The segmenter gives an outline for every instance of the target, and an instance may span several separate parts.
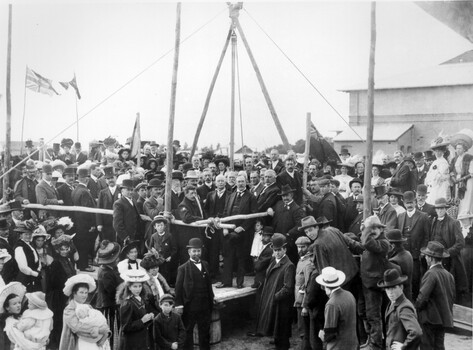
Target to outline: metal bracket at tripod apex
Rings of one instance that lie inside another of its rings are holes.
[[[227,2],[227,4],[229,8],[229,16],[233,21],[239,17],[239,13],[240,11],[243,7],[243,2],[234,3],[228,2]]]

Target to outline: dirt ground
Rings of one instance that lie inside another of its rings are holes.
[[[252,305],[253,298],[249,297],[234,301],[226,302],[226,307],[221,310],[221,317],[222,339],[220,343],[212,346],[212,350],[253,350],[274,349],[274,345],[269,344],[270,338],[266,337],[260,338],[255,338],[249,337],[245,334],[254,327],[254,311]],[[472,335],[468,332],[458,330],[453,333],[447,333],[445,339],[445,346],[446,350],[471,350],[473,347]],[[296,333],[295,327],[293,327],[293,335],[291,339],[291,349],[298,350],[299,342]],[[250,313],[240,311],[242,310],[251,310]]]

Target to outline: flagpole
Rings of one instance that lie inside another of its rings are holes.
[[[173,146],[172,146],[174,126],[175,107],[177,84],[177,78],[179,58],[180,40],[181,14],[181,3],[178,1],[176,11],[175,45],[174,58],[172,81],[171,92],[170,111],[168,129],[167,147],[166,166],[166,178],[167,178],[165,190],[165,213],[171,213],[171,196],[172,184],[170,180],[172,179],[173,159]]]
[[[138,168],[140,166],[141,156],[141,138],[140,121],[140,112],[137,112],[136,115],[136,122],[138,130],[140,137],[139,141],[140,143],[138,150],[137,157],[136,155],[137,160],[137,164]],[[132,144],[134,142],[133,138],[132,140]],[[134,135],[131,136],[134,137]]]
[[[7,66],[6,89],[6,108],[7,112],[6,119],[6,142],[4,163],[4,167],[3,172],[5,173],[9,170],[10,166],[11,139],[11,88],[10,90],[11,82],[11,50],[12,28],[12,4],[9,4],[9,13],[8,32],[7,55]],[[2,197],[4,202],[8,201],[9,187],[9,176],[3,176],[3,192]]]
[[[77,132],[76,130],[77,135],[76,142],[78,142],[80,141],[79,136],[79,124],[78,107],[78,101],[77,94],[75,94],[75,99],[76,115],[76,124]]]
[[[21,141],[20,152],[20,156],[23,152],[23,145],[24,129],[24,125],[26,110],[26,91],[27,75],[25,71],[25,75],[24,94],[24,104],[22,120],[21,135]]]
[[[308,112],[306,118],[306,136],[305,151],[304,156],[303,187],[304,189],[307,188],[308,174],[308,164],[310,148],[310,142],[311,134],[310,136],[311,124],[311,114],[312,113]]]

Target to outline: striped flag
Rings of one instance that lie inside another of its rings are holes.
[[[52,85],[52,80],[45,78],[28,67],[26,67],[26,88],[36,92],[46,94],[52,97],[54,94],[59,95]]]
[[[137,114],[132,136],[130,145],[131,153],[130,158],[134,158],[140,156],[141,152],[141,145],[140,124],[140,116],[141,115]]]
[[[81,99],[81,96],[78,87],[75,74],[72,80],[68,82],[59,82],[59,83],[64,89],[68,90],[69,86],[71,86],[75,91],[78,99]]]

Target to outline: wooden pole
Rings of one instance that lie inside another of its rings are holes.
[[[209,106],[211,97],[213,92],[218,75],[229,44],[230,40],[233,30],[233,23],[230,28],[219,60],[211,82],[205,102],[203,111],[197,128],[192,147],[190,157],[191,159],[195,153],[197,146],[198,141]]]
[[[173,70],[171,90],[170,113],[169,117],[167,145],[166,168],[166,179],[165,196],[165,213],[171,213],[171,198],[172,182],[171,184],[173,165],[173,146],[172,146],[174,126],[175,108],[177,84],[177,78],[179,58],[180,40],[181,11],[181,3],[178,1],[176,11],[176,18],[175,41],[175,46]]]
[[[272,117],[277,129],[280,136],[286,149],[286,150],[290,150],[290,146],[287,138],[278,117],[269,94],[262,77],[261,73],[251,50],[239,21],[236,17],[234,20],[239,33],[247,51],[252,64],[256,74],[264,96]]]
[[[8,32],[7,55],[7,65],[6,88],[6,113],[7,111],[6,120],[6,142],[4,162],[4,167],[3,172],[5,173],[9,170],[10,166],[11,140],[11,76],[11,50],[12,28],[12,4],[9,4],[9,13]],[[8,202],[9,186],[9,176],[3,176],[3,192],[2,197],[4,202]]]
[[[235,131],[235,78],[236,56],[236,50],[237,38],[235,33],[233,32],[231,37],[232,49],[232,58],[231,71],[232,75],[231,84],[231,108],[230,141],[230,152],[229,156],[230,160],[230,167],[233,171],[234,167],[234,163]]]
[[[307,188],[308,176],[308,164],[310,148],[310,140],[311,134],[310,136],[311,122],[311,114],[312,113],[308,112],[306,118],[306,140],[304,158],[304,162],[303,183],[303,188]]]
[[[367,132],[367,139],[366,158],[364,178],[363,198],[364,204],[364,211],[363,215],[364,219],[371,215],[371,172],[372,168],[373,146],[374,111],[374,85],[375,63],[376,35],[376,2],[371,2],[371,39],[370,46],[369,67],[368,90],[367,95],[368,101],[368,105],[367,109],[368,113]]]
[[[135,123],[137,123],[137,127],[138,133],[140,137],[140,144],[138,152],[136,157],[137,161],[137,165],[138,167],[140,166],[141,156],[141,133],[140,118],[140,114],[138,111],[136,114],[136,119]],[[133,143],[133,140],[132,141]]]
[[[26,86],[27,80],[27,75],[25,71],[25,75],[24,94],[24,99],[23,114],[22,118],[21,137],[21,142],[20,151],[20,155],[22,155],[23,151],[23,144],[24,138],[23,140],[24,134],[24,125],[26,110],[26,90],[27,90]]]
[[[75,97],[76,116],[76,142],[78,142],[80,141],[79,136],[79,122],[78,105],[78,101],[77,94],[74,93]]]

